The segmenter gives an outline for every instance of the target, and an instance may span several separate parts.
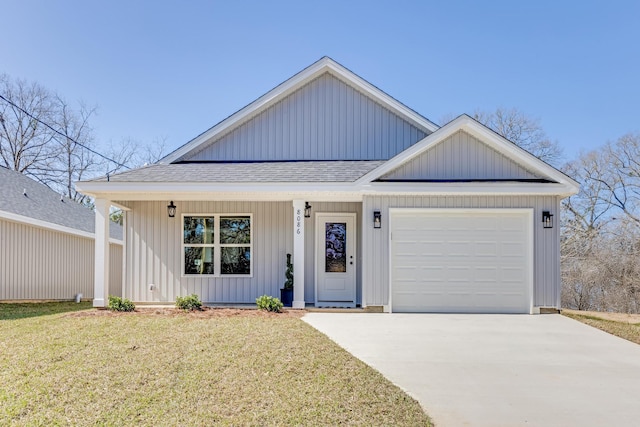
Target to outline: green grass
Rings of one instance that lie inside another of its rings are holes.
[[[79,311],[88,309],[92,306],[90,302],[74,303],[76,302],[50,302],[46,303],[0,303],[0,320],[20,319],[25,318],[41,316],[46,316],[59,313]]]
[[[604,319],[593,315],[585,315],[573,313],[570,313],[563,311],[563,315],[579,321],[586,324],[635,343],[640,345],[640,323],[630,323]]]
[[[327,338],[299,319],[284,315],[243,315],[227,317],[206,317],[183,313],[177,315],[129,313],[122,314],[66,313],[79,306],[68,304],[35,304],[28,307],[2,305],[0,325],[0,425],[339,425],[430,425],[430,421],[417,402],[372,369],[343,350]]]

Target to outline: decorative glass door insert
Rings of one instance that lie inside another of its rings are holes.
[[[325,225],[325,272],[333,272],[342,273],[346,272],[347,266],[347,259],[346,250],[347,244],[346,227],[346,223],[338,222],[327,222]]]

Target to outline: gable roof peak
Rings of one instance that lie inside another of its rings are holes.
[[[240,125],[260,112],[265,110],[323,74],[327,72],[394,112],[426,133],[431,133],[438,129],[437,125],[419,114],[360,77],[328,56],[324,56],[243,108],[228,117],[166,156],[157,163],[163,164],[177,162],[203,145],[209,143],[216,137]]]
[[[461,114],[423,139],[397,155],[381,166],[360,178],[359,183],[371,182],[379,178],[411,160],[438,144],[457,132],[463,131],[475,137],[480,141],[526,169],[565,186],[567,195],[578,193],[579,185],[576,181],[551,165],[545,162],[467,114]]]

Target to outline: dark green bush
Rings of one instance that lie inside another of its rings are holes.
[[[256,303],[259,309],[274,312],[281,312],[283,305],[281,301],[278,298],[266,295],[257,298]]]
[[[125,298],[121,298],[116,296],[108,296],[108,308],[113,311],[130,312],[135,310],[135,306],[132,301]]]
[[[176,307],[181,309],[190,311],[197,310],[201,310],[202,306],[202,303],[199,298],[196,294],[186,296],[182,297],[176,297]]]

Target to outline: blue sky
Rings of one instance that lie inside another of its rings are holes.
[[[129,138],[145,142],[164,137],[170,152],[326,54],[429,119],[439,124],[444,117],[501,107],[514,107],[539,120],[550,138],[559,142],[570,160],[582,149],[589,150],[630,132],[640,132],[640,1],[438,1],[255,1],[137,1],[3,0],[0,46],[0,73],[41,83],[72,101],[80,100],[99,107],[93,122],[99,144]]]

